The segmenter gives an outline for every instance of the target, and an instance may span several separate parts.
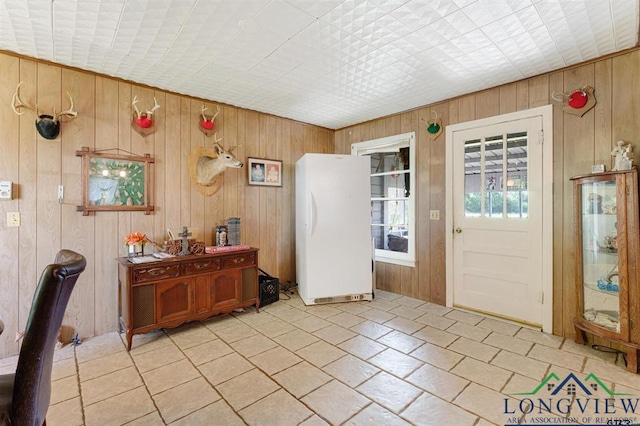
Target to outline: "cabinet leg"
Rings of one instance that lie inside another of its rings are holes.
[[[255,307],[256,311],[256,313],[259,313],[260,312],[259,307],[259,301],[256,301]]]
[[[131,351],[130,350],[132,346],[132,341],[133,333],[129,333],[128,331],[127,336],[127,351]]]
[[[583,344],[587,343],[587,339],[586,332],[578,327],[574,325],[575,333],[575,342],[579,344]]]
[[[633,373],[637,374],[638,372],[638,349],[629,347],[628,349],[627,347],[627,370]]]

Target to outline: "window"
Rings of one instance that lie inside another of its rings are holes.
[[[371,163],[371,230],[374,243],[376,261],[391,263],[408,266],[415,266],[415,223],[414,219],[415,203],[415,172],[415,133],[412,132],[389,137],[353,144],[351,149],[353,155],[369,156]]]

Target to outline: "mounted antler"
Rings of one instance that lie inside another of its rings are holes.
[[[17,86],[14,94],[12,98],[12,102],[11,106],[13,111],[18,115],[22,115],[27,111],[19,112],[17,109],[24,108],[33,113],[38,117],[37,109],[24,102],[20,98],[20,88],[24,81],[21,81]]]
[[[200,129],[204,132],[206,136],[210,136],[210,131],[215,127],[214,121],[218,114],[219,114],[220,110],[219,106],[217,106],[217,112],[212,116],[207,116],[204,112],[208,109],[203,105],[201,109],[201,115],[202,119],[200,122]]]
[[[60,130],[60,123],[59,118],[64,116],[65,117],[77,118],[77,112],[73,110],[74,104],[71,94],[67,91],[68,96],[71,104],[69,109],[56,113],[54,108],[54,116],[45,114],[40,115],[36,104],[35,108],[21,100],[19,90],[24,81],[22,81],[16,86],[16,91],[13,96],[11,106],[13,111],[19,115],[23,115],[24,111],[19,113],[19,109],[25,109],[32,112],[36,117],[36,128],[39,134],[46,139],[52,140],[58,137]]]
[[[154,96],[154,105],[152,109],[151,110],[147,110],[147,115],[149,116],[153,115],[154,111],[160,108],[160,106],[157,102],[156,98]]]
[[[68,91],[66,92],[69,98],[70,103],[70,107],[68,109],[56,114],[54,108],[54,120],[56,120],[57,121],[59,117],[63,116],[75,118],[77,117],[77,111],[73,111],[74,105],[73,99],[71,95]]]
[[[154,96],[154,105],[152,109],[145,112],[140,111],[137,105],[138,101],[137,95],[135,95],[133,100],[132,105],[136,113],[135,122],[140,128],[147,129],[151,127],[154,123],[152,118],[153,112],[161,107],[157,102],[156,98]]]
[[[217,133],[215,133],[214,136],[214,142],[213,146],[216,151],[225,152],[232,154],[235,149],[240,148],[244,146],[244,144],[231,146],[230,148],[226,149],[218,143],[224,138],[217,139]]]
[[[142,114],[141,112],[136,105],[138,101],[137,96],[136,94],[132,102],[132,106],[133,106],[136,113],[137,118],[142,118]]]
[[[218,147],[222,150],[224,150],[220,144],[219,146],[219,142],[223,140],[223,138],[217,139],[217,131],[214,135],[214,144],[213,142],[214,147]]]

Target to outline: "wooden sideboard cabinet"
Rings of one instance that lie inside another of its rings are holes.
[[[133,335],[144,333],[161,328],[172,328],[189,321],[201,320],[216,314],[230,312],[235,309],[253,306],[259,311],[258,275],[258,249],[252,248],[247,250],[177,257],[149,263],[137,264],[129,262],[128,258],[118,258],[119,304],[119,333],[126,333],[127,349],[131,349]]]
[[[637,373],[639,368],[638,355],[640,348],[640,276],[638,266],[640,262],[640,234],[638,192],[638,177],[636,169],[607,172],[574,177],[575,238],[576,316],[574,320],[576,342],[585,344],[589,333],[626,347],[627,370]]]

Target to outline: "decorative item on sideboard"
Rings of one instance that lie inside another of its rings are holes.
[[[241,221],[239,217],[231,217],[226,220],[227,230],[228,231],[227,238],[229,245],[241,245],[240,230]]]
[[[224,246],[228,245],[228,238],[227,240],[228,233],[228,229],[226,225],[221,225],[216,228],[216,246],[221,247],[219,246]]]
[[[125,237],[124,242],[127,248],[127,257],[138,257],[143,255],[144,251],[144,246],[148,240],[145,234],[138,232],[133,233],[129,234]]]

